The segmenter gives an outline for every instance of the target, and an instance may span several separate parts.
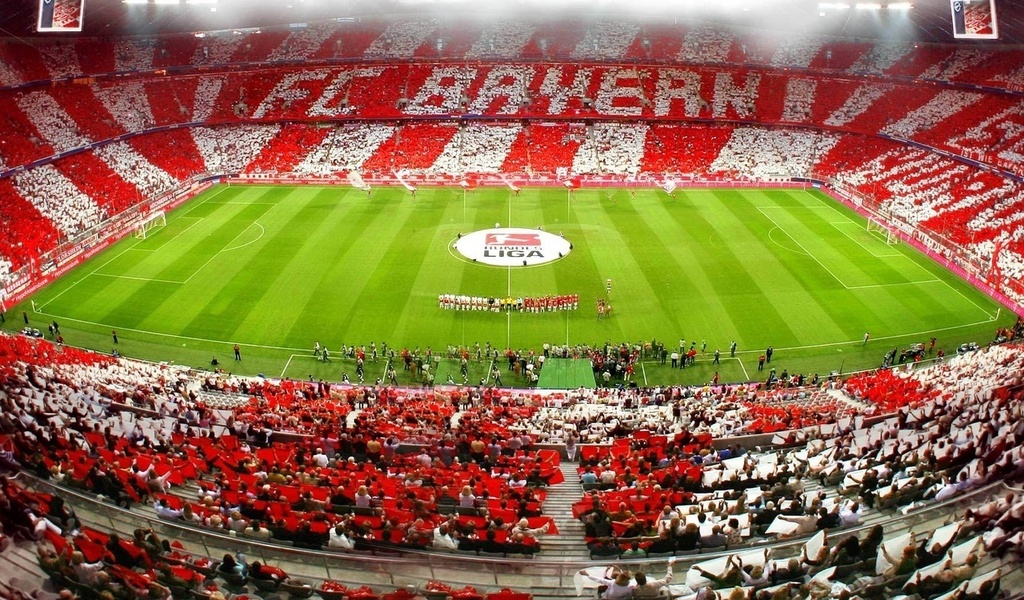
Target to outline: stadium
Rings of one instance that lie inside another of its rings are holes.
[[[12,599],[350,599],[711,598],[787,600],[836,597],[994,600],[1024,595],[1024,457],[1020,444],[1024,382],[1023,30],[1020,6],[988,0],[913,3],[715,2],[244,2],[240,0],[14,0],[0,17],[0,314],[0,471],[0,596]]]

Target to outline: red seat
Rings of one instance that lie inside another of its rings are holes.
[[[532,600],[532,594],[526,593],[514,592],[507,588],[500,591],[501,592],[490,593],[485,596],[485,600]]]

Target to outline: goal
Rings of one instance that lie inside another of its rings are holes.
[[[145,218],[136,226],[134,234],[136,238],[142,239],[146,239],[148,234],[154,229],[158,227],[162,227],[166,226],[166,213],[162,212],[154,213]]]
[[[868,232],[884,240],[886,244],[891,246],[899,244],[899,237],[893,233],[892,229],[886,225],[879,219],[872,217],[868,217],[866,227]]]

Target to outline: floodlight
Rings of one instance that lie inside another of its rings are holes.
[[[909,10],[914,6],[909,2],[899,2],[895,3],[891,3],[887,5],[887,8],[891,10]]]
[[[877,3],[857,3],[855,6],[856,9],[863,10],[880,10],[882,7],[882,5]]]

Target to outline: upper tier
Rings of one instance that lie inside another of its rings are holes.
[[[751,31],[732,31],[703,24],[642,24],[625,21],[551,21],[441,22],[435,19],[409,20],[363,20],[352,22],[322,22],[304,26],[197,34],[173,34],[156,37],[59,39],[7,40],[0,44],[0,87],[86,76],[250,64],[380,60],[385,61],[552,61],[678,64],[685,63],[755,65],[932,80],[989,86],[1009,90],[1024,91],[1024,50],[1014,46],[943,45],[887,40],[862,40],[805,34],[774,35]]]
[[[114,78],[0,92],[0,171],[140,131],[183,124],[213,124],[292,121],[404,120],[425,118],[584,120],[721,121],[809,127],[907,140],[968,157],[1020,174],[1024,155],[1024,106],[1017,94],[873,77],[842,76],[743,66],[682,66],[678,67],[511,63],[462,65],[421,63],[365,63],[339,66],[274,66],[176,75],[158,73],[127,79]]]

